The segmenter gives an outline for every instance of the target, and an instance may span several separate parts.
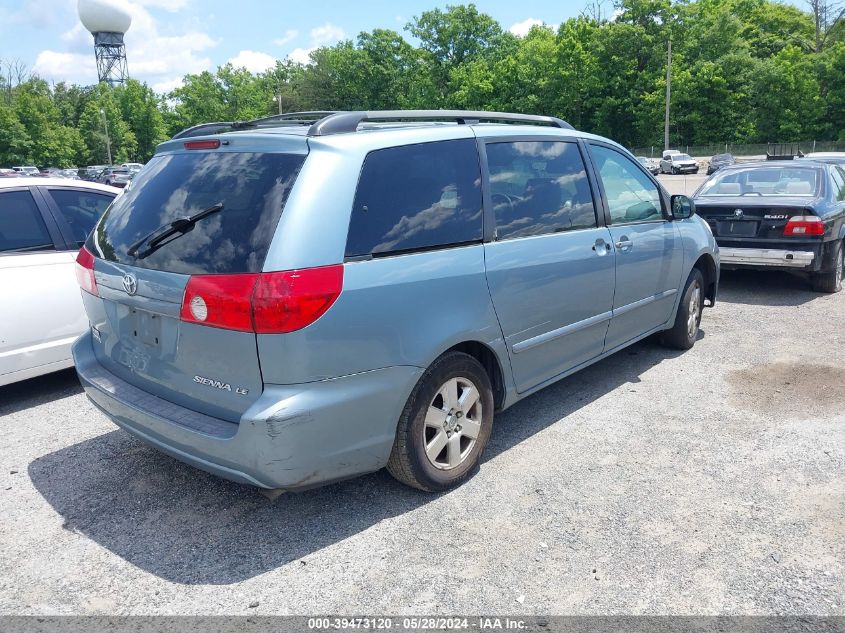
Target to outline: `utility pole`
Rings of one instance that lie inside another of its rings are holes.
[[[671,38],[668,42],[668,55],[666,89],[665,121],[664,134],[664,149],[669,150],[669,134],[670,112],[671,90],[671,75],[672,55]]]
[[[112,165],[112,155],[110,145],[110,139],[105,111],[101,107],[100,111],[103,121],[106,138],[107,145],[108,161],[109,165]]]

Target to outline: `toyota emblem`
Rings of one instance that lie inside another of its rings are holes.
[[[135,276],[129,273],[124,275],[122,282],[125,290],[127,294],[131,296],[135,295],[138,289],[138,284],[137,280]]]

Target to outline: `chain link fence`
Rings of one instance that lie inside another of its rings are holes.
[[[769,144],[765,143],[755,144],[727,144],[693,145],[683,145],[672,147],[698,159],[709,158],[717,154],[729,153],[737,157],[765,157]],[[845,152],[845,141],[816,141],[812,140],[793,144],[798,146],[803,153],[818,152],[831,152],[836,151]],[[661,158],[663,144],[651,146],[631,148],[632,153],[636,156],[643,156],[653,158]]]

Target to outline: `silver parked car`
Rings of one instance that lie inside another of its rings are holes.
[[[77,259],[91,328],[73,347],[78,374],[92,402],[119,426],[174,457],[231,480],[271,489],[301,489],[387,467],[397,479],[426,491],[442,490],[463,480],[475,471],[493,429],[494,414],[540,389],[649,335],[660,333],[666,345],[687,350],[696,342],[703,305],[715,303],[719,272],[718,246],[686,196],[670,196],[630,153],[612,141],[577,131],[559,119],[484,112],[402,111],[286,115],[247,123],[203,125],[159,146],[157,154],[104,215]]]
[[[697,162],[688,155],[674,151],[664,152],[664,155],[659,164],[660,172],[667,174],[697,174],[699,170],[699,166]]]

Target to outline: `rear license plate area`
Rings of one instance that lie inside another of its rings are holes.
[[[159,347],[161,338],[161,329],[162,317],[145,311],[138,310],[134,308],[130,310],[128,321],[127,335],[132,337],[134,341],[142,343],[149,347]]]
[[[728,237],[732,236],[743,237],[752,237],[757,235],[759,222],[747,221],[720,221],[717,223],[718,235]]]

